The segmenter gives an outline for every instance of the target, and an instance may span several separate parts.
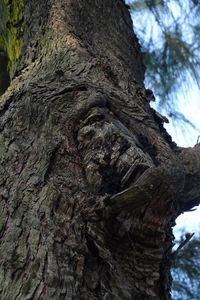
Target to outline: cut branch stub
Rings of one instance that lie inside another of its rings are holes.
[[[91,188],[94,192],[103,194],[108,193],[112,194],[121,190],[122,179],[125,186],[125,180],[124,178],[132,165],[143,164],[147,170],[147,168],[153,167],[153,162],[151,158],[148,154],[144,154],[137,144],[137,139],[119,120],[115,118],[112,112],[108,108],[94,107],[88,111],[85,117],[80,123],[78,127],[77,138],[78,148],[81,154],[85,168],[85,174],[88,182]],[[136,174],[130,174],[129,177],[132,175],[136,177]]]
[[[157,129],[150,128],[146,126],[145,122],[141,125],[136,124],[133,117],[131,125],[125,127],[123,117],[119,119],[116,114],[113,104],[113,100],[106,96],[98,96],[97,93],[95,97],[84,105],[84,112],[81,116],[81,120],[78,125],[76,123],[76,134],[77,146],[80,153],[83,164],[85,176],[91,191],[96,194],[106,194],[110,195],[110,200],[106,202],[114,211],[119,213],[123,210],[128,212],[132,212],[132,216],[142,218],[144,222],[151,223],[152,226],[165,227],[169,222],[173,208],[173,204],[178,194],[183,188],[184,176],[184,171],[170,146],[158,132]],[[141,135],[148,145],[148,150],[142,145],[143,141],[139,138]],[[149,135],[144,136],[145,129]],[[133,109],[129,114],[134,113],[134,104]],[[153,154],[149,149],[154,148]]]

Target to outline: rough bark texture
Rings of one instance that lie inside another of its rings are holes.
[[[144,70],[138,41],[133,32],[128,8],[122,0],[36,0],[24,2],[23,37],[24,42],[15,74],[10,86],[1,98],[0,107],[0,200],[0,299],[8,300],[43,299],[76,299],[105,300],[118,299],[151,300],[170,299],[170,276],[171,252],[173,237],[171,229],[177,215],[199,203],[200,187],[200,149],[198,145],[192,149],[180,149],[173,142],[163,127],[163,118],[150,108],[143,83]]]

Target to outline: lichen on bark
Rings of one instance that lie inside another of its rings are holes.
[[[24,5],[23,0],[14,0],[10,1],[6,0],[0,0],[0,15],[1,19],[0,30],[0,49],[7,55],[8,61],[8,66],[7,66],[10,78],[14,76],[16,68],[16,63],[19,58],[23,42],[22,40],[23,30],[23,23]]]

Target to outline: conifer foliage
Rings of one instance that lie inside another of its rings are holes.
[[[196,300],[200,299],[199,293],[200,289],[200,267],[199,269],[200,261],[200,237],[195,237],[182,249],[181,249],[178,255],[175,260],[174,266],[172,270],[173,279],[172,298],[174,300],[187,300],[189,299]],[[180,243],[181,241],[177,242]]]
[[[177,93],[184,93],[190,86],[194,80],[199,86],[200,82],[199,72],[200,70],[200,57],[199,53],[200,39],[200,26],[199,22],[200,14],[200,2],[195,0],[188,0],[184,1],[176,0],[131,0],[129,3],[132,13],[134,28],[137,34],[143,49],[146,68],[146,84],[152,88],[159,101],[160,109],[167,111],[169,116],[179,120],[185,118],[177,110]]]

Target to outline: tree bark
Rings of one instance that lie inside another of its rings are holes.
[[[200,187],[200,149],[198,144],[192,149],[178,148],[163,127],[163,118],[150,107],[143,82],[144,70],[140,48],[138,41],[132,30],[132,24],[128,8],[122,0],[44,0],[26,1],[0,1],[0,7],[11,14],[13,8],[21,8],[15,22],[11,20],[6,29],[7,35],[18,41],[20,32],[23,43],[20,56],[15,55],[13,60],[4,44],[9,62],[11,83],[9,87],[1,97],[0,108],[0,200],[0,299],[8,300],[43,299],[81,299],[166,300],[170,299],[171,278],[170,273],[173,240],[172,227],[178,214],[199,203]]]

